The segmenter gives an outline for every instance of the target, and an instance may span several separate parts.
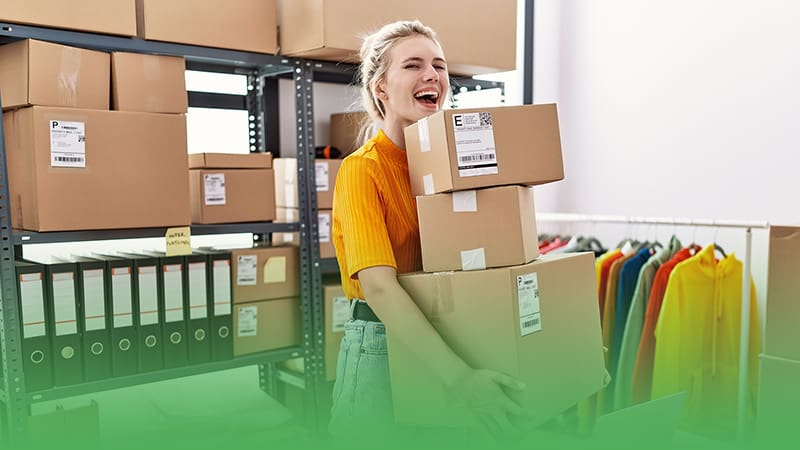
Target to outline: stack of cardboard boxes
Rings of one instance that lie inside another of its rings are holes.
[[[515,399],[532,414],[532,424],[545,421],[602,388],[605,382],[602,341],[596,298],[594,256],[588,253],[539,258],[532,186],[564,178],[556,105],[528,106],[440,111],[404,130],[412,191],[417,197],[424,273],[400,275],[400,282],[448,345],[472,367],[490,369],[509,374],[528,385]],[[446,389],[407,344],[387,330],[395,416],[399,423],[426,426],[460,426],[465,418],[448,403]]]

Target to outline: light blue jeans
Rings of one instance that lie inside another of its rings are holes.
[[[353,300],[350,306],[350,319],[345,324],[345,334],[341,342],[337,361],[336,378],[332,394],[331,420],[329,424],[329,431],[332,436],[339,437],[353,436],[354,431],[363,434],[366,429],[379,435],[390,431],[393,427],[393,411],[385,325],[381,323],[361,320],[353,320],[353,310],[358,300]]]

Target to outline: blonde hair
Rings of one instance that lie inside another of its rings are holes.
[[[361,104],[367,114],[361,126],[358,141],[359,145],[363,143],[376,132],[379,125],[384,119],[385,113],[383,103],[375,94],[375,85],[384,79],[389,64],[388,55],[389,51],[402,39],[414,36],[425,36],[441,47],[434,30],[417,20],[411,21],[398,21],[385,25],[377,31],[364,37],[360,52],[361,63],[359,68],[358,77],[361,93]]]

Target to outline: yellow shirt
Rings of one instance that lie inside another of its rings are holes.
[[[683,419],[686,426],[704,434],[724,436],[735,432],[736,425],[743,270],[742,263],[731,254],[719,262],[714,258],[714,245],[709,245],[694,256],[677,265],[670,276],[654,335],[656,340],[653,372],[652,397],[656,398],[683,391],[688,393]],[[751,281],[748,369],[749,395],[746,407],[751,414],[758,386],[757,369],[760,346],[760,335],[755,287]]]
[[[381,130],[356,151],[344,159],[337,175],[333,201],[332,237],[341,274],[343,288],[347,297],[365,299],[358,277],[358,272],[366,268],[378,266],[390,266],[395,268],[399,274],[421,270],[421,252],[416,200],[411,193],[408,165],[405,151],[394,144]]]

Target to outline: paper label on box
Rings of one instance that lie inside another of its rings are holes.
[[[102,330],[106,328],[104,277],[104,269],[82,270],[83,280],[84,322],[86,331]]]
[[[315,177],[316,191],[321,192],[325,192],[329,191],[329,162],[315,162]]]
[[[478,212],[477,203],[476,190],[469,190],[467,191],[461,191],[453,192],[452,195],[453,212]]]
[[[332,323],[331,328],[334,333],[345,331],[345,323],[350,319],[350,302],[347,297],[341,296],[334,296],[332,299],[332,310],[331,319]]]
[[[286,256],[274,256],[269,258],[268,258],[264,265],[263,272],[263,284],[282,283],[286,281]]]
[[[319,243],[327,243],[331,242],[331,217],[330,213],[318,213],[318,221]]]
[[[69,122],[54,120],[50,120],[50,133],[51,167],[59,167],[86,168],[85,136],[85,123],[81,122]]]
[[[222,173],[214,173],[212,174],[204,174],[204,195],[205,199],[204,201],[205,205],[226,205],[225,175]]]
[[[143,266],[138,268],[140,321],[140,325],[151,325],[159,323],[157,275],[157,270],[156,266]]]
[[[253,337],[257,336],[257,318],[258,308],[254,306],[248,307],[239,307],[237,321],[238,319],[238,337]]]
[[[206,262],[194,262],[188,264],[189,276],[189,303],[190,309],[189,313],[190,319],[198,319],[207,318],[208,314],[208,310],[206,284]]]
[[[183,294],[182,277],[182,264],[168,264],[163,267],[164,286],[165,322],[178,322],[184,320]]]
[[[418,132],[420,144],[420,152],[429,152],[431,149],[428,118],[423,118],[418,121]]]
[[[538,285],[538,277],[537,273],[532,273],[517,276],[518,296],[520,327],[521,337],[542,330],[541,319],[539,294]]]
[[[231,287],[230,283],[231,279],[230,264],[230,260],[215,260],[213,265],[214,287],[214,316],[226,316],[231,314]]]
[[[258,258],[257,255],[239,255],[237,261],[237,286],[255,286],[257,279],[257,262]]]
[[[492,120],[492,114],[487,112],[452,114],[454,137],[458,163],[459,175],[463,177],[497,174],[498,170]]]
[[[131,291],[131,279],[130,268],[126,267],[116,267],[112,269],[112,286],[113,308],[113,324],[114,328],[133,326],[132,294]]]
[[[19,274],[20,286],[20,290],[19,295],[21,300],[22,310],[23,332],[23,338],[29,338],[46,336],[45,312],[44,305],[43,283],[40,273]]]
[[[469,250],[461,251],[461,258],[462,270],[466,271],[471,270],[482,270],[486,269],[485,253],[484,248],[478,248]]]
[[[423,185],[424,195],[430,195],[434,194],[434,184],[433,175],[431,174],[427,174],[423,176]]]

